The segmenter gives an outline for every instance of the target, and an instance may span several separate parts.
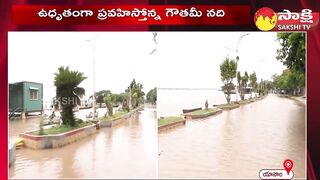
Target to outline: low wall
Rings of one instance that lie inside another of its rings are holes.
[[[100,127],[111,127],[121,124],[131,118],[137,118],[140,110],[144,109],[143,108],[140,108],[136,109],[122,116],[115,119],[109,120],[100,120]]]
[[[57,148],[71,143],[91,135],[97,132],[95,124],[70,131],[64,133],[52,135],[34,135],[30,133],[32,132],[28,132],[21,134],[20,133],[20,137],[24,138],[24,142],[26,147],[34,149],[40,149]]]
[[[9,142],[8,147],[8,151],[9,157],[8,162],[9,160],[8,164],[9,162],[9,167],[15,162],[15,158],[17,157],[15,157],[16,145],[14,142]]]
[[[222,112],[222,109],[218,109],[217,111],[204,114],[196,115],[184,114],[185,118],[188,119],[192,119],[205,118],[210,116],[215,115]]]
[[[158,132],[164,131],[170,129],[171,129],[177,126],[183,125],[187,122],[186,121],[185,119],[178,121],[164,125],[158,127]]]

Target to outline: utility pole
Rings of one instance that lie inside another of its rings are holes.
[[[93,119],[91,120],[95,121],[96,110],[96,106],[95,108],[96,105],[95,92],[95,35],[93,38]]]
[[[93,116],[92,120],[95,121],[96,109],[95,104],[96,106],[95,93],[95,37],[94,35],[92,39],[87,39],[86,41],[90,43],[92,43],[92,49],[93,65],[93,85],[92,83],[93,87],[93,94],[92,98],[93,96],[92,105]]]

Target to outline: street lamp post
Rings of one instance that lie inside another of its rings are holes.
[[[92,49],[93,65],[93,85],[92,83],[93,87],[93,99],[92,104],[93,116],[92,120],[95,121],[96,109],[95,104],[96,106],[95,93],[95,37],[94,37],[90,40],[91,39],[86,40],[87,42],[92,43]]]

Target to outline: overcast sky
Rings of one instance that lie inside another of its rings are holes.
[[[222,84],[220,78],[220,71],[219,66],[226,56],[235,58],[237,54],[229,49],[238,49],[240,60],[237,68],[243,73],[246,69],[250,74],[255,70],[259,79],[270,79],[272,74],[279,74],[286,68],[276,60],[276,50],[279,46],[275,32],[251,32],[238,43],[239,38],[248,32],[158,32],[156,39],[157,45],[153,40],[153,32],[9,32],[9,56],[8,79],[9,83],[23,81],[31,81],[43,83],[44,87],[44,99],[48,100],[55,96],[55,88],[53,83],[54,75],[59,66],[68,66],[73,70],[82,71],[87,78],[80,86],[85,88],[87,96],[93,93],[93,57],[95,57],[96,85],[96,91],[108,89],[116,93],[123,92],[133,78],[144,85],[144,90],[146,94],[152,87],[180,88],[184,87],[191,88],[220,88]],[[93,53],[93,42],[95,42],[95,53]],[[149,54],[156,48],[152,55]]]

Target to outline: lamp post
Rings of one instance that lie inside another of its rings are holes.
[[[95,104],[96,106],[95,93],[95,37],[94,35],[92,39],[89,39],[85,40],[90,43],[92,43],[92,49],[93,65],[93,85],[92,83],[93,87],[93,98],[92,105],[93,115],[93,119],[91,120],[95,121],[96,109]]]

